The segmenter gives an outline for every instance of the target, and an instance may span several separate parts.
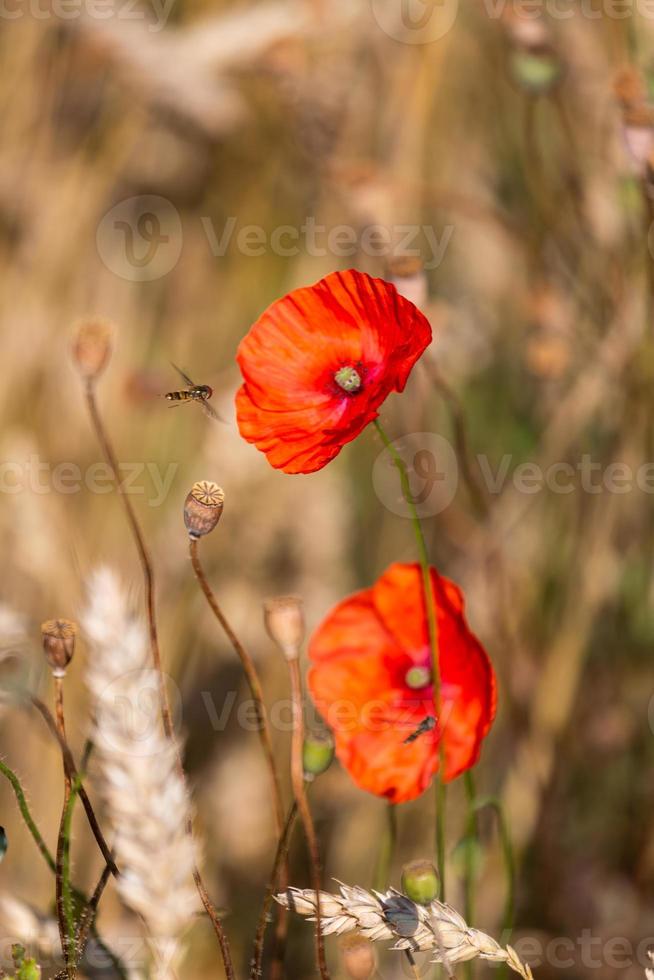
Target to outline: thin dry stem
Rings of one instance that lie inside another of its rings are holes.
[[[47,707],[38,697],[30,695],[30,703],[37,709],[44,719],[50,731],[59,743],[63,760],[71,782],[80,776],[70,749],[64,735],[60,731],[54,717]],[[90,827],[102,854],[113,875],[118,877],[119,871],[114,861],[112,854],[102,832],[88,795],[81,781],[77,791],[85,810]]]
[[[262,973],[262,964],[265,934],[268,916],[276,888],[280,887],[285,888],[279,884],[281,867],[288,862],[288,851],[292,832],[298,812],[297,804],[295,801],[289,811],[281,838],[278,843],[268,888],[265,896],[257,926],[250,975],[250,980],[258,980]]]
[[[223,612],[207,579],[199,557],[198,540],[190,537],[189,544],[189,555],[196,578],[211,610],[230,642],[242,665],[255,707],[257,718],[257,729],[270,777],[277,842],[281,843],[284,833],[285,821],[279,776],[274,755],[271,731],[268,722],[261,683],[255,664],[233,629]],[[287,931],[286,916],[283,912],[278,918],[276,934],[276,953],[273,968],[273,977],[278,973],[283,959]],[[280,870],[280,888],[285,888],[288,883],[288,854],[283,854]]]
[[[150,647],[154,667],[157,672],[162,719],[166,737],[175,742],[171,711],[162,667],[156,620],[154,578],[153,565],[137,518],[128,496],[124,492],[120,481],[117,459],[98,409],[94,383],[88,379],[85,385],[86,404],[99,442],[106,460],[112,472],[138,552],[144,579]],[[195,884],[205,909],[211,921],[221,949],[227,980],[234,980],[235,974],[228,940],[213,904],[209,896],[196,863],[193,874]],[[181,758],[177,752],[180,777],[185,781],[185,775]],[[187,827],[189,835],[193,836],[192,820],[189,816]]]
[[[98,409],[94,384],[89,379],[85,386],[85,396],[88,409],[96,434],[106,460],[112,472],[120,499],[138,552],[144,579],[147,616],[151,651],[154,666],[158,674],[163,724],[167,736],[172,738],[174,731],[169,700],[162,668],[155,611],[155,588],[153,566],[146,543],[137,518],[128,495],[124,491],[119,476],[118,462]]]
[[[261,682],[254,662],[234,631],[219,605],[214,593],[206,577],[199,556],[197,539],[189,539],[189,553],[195,575],[205,597],[216,619],[228,638],[242,665],[255,707],[257,718],[257,727],[263,751],[269,771],[273,800],[276,830],[278,841],[282,837],[285,822],[279,777],[275,760],[271,734],[266,713]]]
[[[64,855],[66,846],[66,816],[71,794],[71,777],[67,761],[64,754],[63,764],[64,774],[64,792],[57,844],[55,873],[57,918],[62,950],[66,965],[66,971],[71,980],[75,975],[73,952],[70,948],[68,929],[67,911],[65,905],[63,874]],[[66,741],[63,693],[63,676],[53,674],[56,729],[61,739]]]
[[[316,925],[315,934],[316,956],[321,980],[330,980],[325,957],[321,916],[320,890],[321,886],[321,863],[318,842],[312,817],[306,794],[303,763],[304,723],[300,669],[298,656],[287,660],[291,685],[291,693],[293,705],[293,725],[291,759],[291,773],[294,796],[299,811],[308,845],[314,891],[318,897],[315,906],[315,917]]]

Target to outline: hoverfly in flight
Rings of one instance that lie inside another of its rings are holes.
[[[436,727],[436,718],[428,715],[412,733],[403,740],[403,744],[409,744],[417,740],[422,735],[432,730]]]
[[[169,392],[163,396],[171,403],[171,407],[195,401],[200,404],[204,412],[212,419],[218,421],[222,421],[216,412],[208,403],[213,394],[213,389],[207,385],[198,385],[193,382],[190,377],[177,366],[171,362],[171,366],[176,370],[187,386],[183,389]]]

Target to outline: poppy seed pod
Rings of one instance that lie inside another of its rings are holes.
[[[278,646],[289,661],[298,657],[304,639],[305,629],[302,598],[295,596],[283,596],[269,599],[264,602],[264,620],[267,632],[271,638]]]
[[[417,860],[404,865],[402,872],[402,890],[414,903],[422,905],[428,905],[438,897],[439,891],[439,877],[435,866],[429,860]]]
[[[44,622],[41,627],[44,652],[49,665],[52,670],[54,676],[63,677],[74,653],[77,628],[74,622],[64,619],[57,619]]]
[[[332,763],[334,756],[334,744],[332,736],[327,732],[308,733],[303,746],[303,768],[306,781],[311,781],[326,771]]]
[[[219,522],[224,507],[224,492],[216,483],[209,481],[201,481],[194,484],[186,499],[184,507],[184,522],[190,537],[196,539],[211,532]]]
[[[355,933],[344,936],[340,944],[341,955],[344,969],[347,976],[353,980],[370,980],[376,970],[376,958],[373,944],[362,935]]]
[[[112,328],[108,321],[100,319],[93,319],[82,322],[78,327],[72,346],[72,354],[75,365],[81,376],[88,381],[95,381],[105,369],[112,352]]]

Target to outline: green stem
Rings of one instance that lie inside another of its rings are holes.
[[[445,851],[446,825],[446,786],[440,777],[440,772],[436,780],[435,792],[436,800],[436,846],[437,866],[439,873],[439,897],[442,902],[445,902],[446,892],[446,874]],[[441,767],[443,765],[441,752]]]
[[[71,881],[70,845],[71,841],[72,820],[75,802],[83,779],[79,772],[74,778],[71,784],[70,795],[64,811],[62,823],[62,896],[63,906],[66,925],[68,953],[71,973],[74,977],[76,955],[75,951],[76,943],[76,929]]]
[[[18,778],[12,769],[0,760],[0,771],[9,781],[14,791],[21,814],[28,829],[38,848],[52,872],[56,871],[56,863],[54,858],[47,846],[32,816],[27,803],[25,794]]]
[[[389,880],[397,839],[397,817],[395,804],[388,803],[386,807],[386,825],[374,875],[374,891],[386,891],[390,884]]]
[[[473,844],[478,840],[477,813],[475,806],[476,794],[474,776],[472,770],[467,770],[464,774],[464,782],[467,804],[466,843],[471,846],[466,846],[465,861],[465,878],[464,917],[469,925],[473,925],[474,915],[474,859]]]
[[[441,726],[442,718],[441,681],[439,653],[438,625],[426,542],[412,493],[406,465],[382,427],[378,419],[374,424],[399,474],[402,492],[408,507],[417,544],[425,602],[432,662],[434,711],[437,721]],[[445,825],[446,791],[443,777],[445,760],[443,730],[441,729],[438,745],[439,749],[439,767],[436,782],[436,853],[440,884],[440,900],[445,901]]]
[[[476,800],[474,807],[476,812],[487,807],[493,810],[497,818],[498,830],[505,870],[506,882],[506,894],[503,918],[503,941],[506,945],[509,941],[515,918],[515,861],[512,844],[501,801],[496,796],[486,796]]]
[[[473,770],[467,770],[464,774],[464,783],[467,803],[466,842],[464,876],[464,918],[469,926],[473,926],[475,917],[474,904],[474,894],[475,858],[474,847],[478,839],[478,832],[477,813],[475,809],[476,790]],[[465,964],[465,972],[467,980],[472,980],[474,973],[474,964],[472,960]]]
[[[15,773],[4,761],[0,760],[0,773],[6,777],[14,791],[22,817],[31,835],[50,870],[55,874],[56,868],[55,859],[46,844],[32,816],[28,806],[25,794],[19,779]],[[92,931],[96,942],[102,951],[108,956],[122,979],[127,977],[126,971],[120,960],[104,942],[93,927]],[[72,894],[76,900],[82,904],[88,904],[88,899],[84,893],[75,888],[71,888]]]

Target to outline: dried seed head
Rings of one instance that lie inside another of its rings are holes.
[[[64,619],[45,621],[41,627],[43,645],[46,658],[51,669],[55,676],[63,677],[74,653],[77,628],[74,622]]]
[[[277,644],[288,660],[297,659],[304,639],[305,629],[302,598],[295,596],[285,596],[268,599],[264,603],[264,620],[267,631],[272,640]]]
[[[353,980],[370,980],[376,970],[376,958],[373,944],[369,940],[357,933],[344,936],[340,944],[341,955],[344,969],[347,976]]]
[[[201,481],[194,484],[186,499],[184,509],[184,522],[190,537],[196,539],[211,532],[219,522],[224,507],[224,492],[216,483],[209,481]]]
[[[308,733],[303,746],[303,766],[305,777],[310,782],[329,768],[334,757],[334,743],[331,734],[327,732]]]
[[[79,324],[72,346],[72,352],[74,363],[81,376],[88,381],[95,381],[105,369],[112,352],[112,337],[113,331],[109,322],[101,319],[90,319]]]
[[[416,903],[422,905],[428,905],[438,897],[439,889],[439,877],[435,866],[429,860],[417,860],[404,865],[402,872],[402,891]]]

